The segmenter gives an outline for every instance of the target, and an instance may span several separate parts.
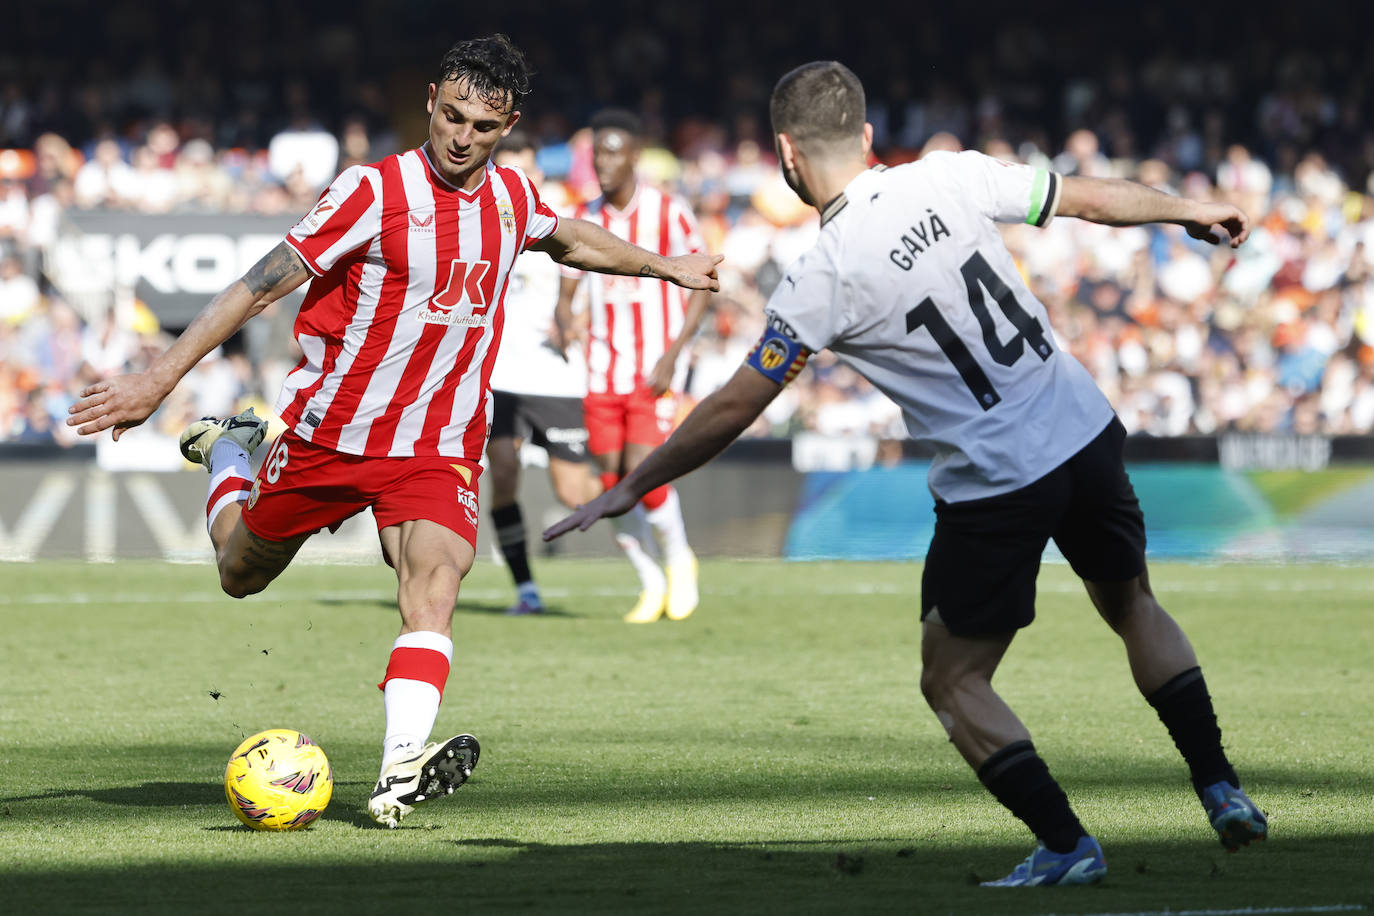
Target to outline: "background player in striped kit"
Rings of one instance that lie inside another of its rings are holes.
[[[451,617],[459,587],[474,560],[480,462],[490,423],[489,382],[505,319],[502,302],[512,261],[528,247],[578,268],[664,277],[695,288],[717,287],[713,258],[700,254],[671,259],[626,243],[590,222],[558,219],[518,169],[499,169],[489,162],[493,147],[517,122],[529,85],[524,57],[503,35],[458,43],[446,54],[428,91],[429,137],[422,147],[343,171],[279,246],[203,309],[186,331],[145,372],[104,380],[85,389],[67,421],[84,436],[141,424],[195,364],[263,308],[313,277],[294,329],[304,357],[284,383],[276,409],[289,428],[275,442],[250,488],[249,454],[262,440],[265,423],[248,413],[194,424],[182,436],[182,454],[205,465],[212,476],[206,514],[224,591],[237,598],[260,591],[283,571],[308,536],[371,507],[386,561],[396,570],[401,627],[382,683],[386,718],[381,773],[367,808],[373,819],[392,828],[418,804],[461,786],[477,759],[478,744],[469,734],[428,745],[452,660]]]
[[[1125,430],[1085,369],[1053,341],[1045,308],[1022,281],[994,223],[1048,224],[1057,214],[1113,225],[1172,222],[1196,239],[1239,246],[1249,234],[1247,217],[1232,205],[1174,198],[1131,181],[1069,177],[972,153],[937,152],[895,169],[868,168],[872,138],[862,86],[849,68],[830,60],[804,65],[781,77],[769,105],[783,174],[799,196],[821,213],[820,239],[779,282],[767,305],[768,326],[743,367],[690,415],[672,437],[615,487],[544,534],[548,538],[631,508],[639,495],[702,464],[747,428],[814,352],[826,347],[902,406],[909,434],[937,449],[928,479],[938,518],[922,574],[922,692],[950,739],[990,792],[1035,833],[1038,848],[995,887],[1094,883],[1107,872],[1102,850],[1079,821],[1021,722],[990,684],[1018,629],[1033,622],[1040,557],[1052,537],[1081,579],[1097,612],[1121,638],[1136,686],[1158,714],[1183,757],[1205,814],[1225,847],[1232,850],[1267,836],[1267,817],[1246,795],[1221,745],[1221,733],[1196,655],[1184,632],[1155,599],[1146,572],[1144,519],[1121,458]]]
[[[591,451],[599,467],[603,486],[610,488],[667,437],[673,426],[688,366],[679,357],[696,330],[711,297],[704,289],[687,295],[655,278],[604,278],[590,274],[586,354],[588,377],[584,409]],[[631,112],[608,108],[592,118],[594,168],[603,195],[578,208],[577,215],[598,223],[620,237],[668,255],[702,251],[704,246],[690,207],[638,178],[635,171],[642,147],[642,122]],[[646,549],[651,547],[638,514],[616,522],[616,539],[639,574],[643,591],[625,620],[645,624],[664,616],[681,621],[698,606],[697,562],[688,544],[676,489],[665,485],[642,495],[644,515],[663,552],[666,575]],[[567,271],[558,302],[558,325],[565,333],[570,324],[571,303],[582,275]]]
[[[519,442],[526,438],[547,451],[550,480],[557,498],[570,509],[590,501],[602,490],[589,465],[582,405],[586,389],[586,368],[580,349],[562,348],[552,339],[560,336],[553,318],[559,295],[560,267],[545,258],[520,258],[512,268],[506,300],[506,320],[501,349],[492,375],[493,421],[486,454],[491,484],[490,512],[498,542],[517,589],[517,600],[506,612],[514,616],[541,613],[544,607],[529,564],[526,527],[517,497],[520,477]],[[530,136],[518,128],[503,139],[493,157],[497,165],[518,167],[539,190],[544,177],[537,164],[536,148]]]

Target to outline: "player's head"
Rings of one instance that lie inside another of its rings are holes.
[[[520,116],[520,106],[528,94],[530,73],[522,53],[503,35],[497,34],[490,37],[459,42],[449,49],[441,62],[437,81],[429,85],[430,140],[436,166],[448,179],[460,183],[475,170],[484,167],[497,141],[508,133]]]
[[[871,129],[866,123],[866,107],[864,90],[857,76],[841,63],[834,61],[817,61],[800,66],[785,74],[775,86],[770,101],[770,115],[784,175],[788,182],[806,202],[814,204],[797,169],[795,160],[799,156],[814,162],[865,158],[871,141]]]
[[[611,197],[634,184],[635,171],[642,147],[643,125],[639,117],[630,111],[619,109],[606,109],[597,113],[590,122],[593,136],[593,163],[603,195]]]
[[[508,133],[502,140],[493,154],[493,161],[499,166],[507,167],[514,166],[523,172],[537,185],[541,183],[543,176],[537,164],[537,147],[531,135],[522,129],[517,127]]]

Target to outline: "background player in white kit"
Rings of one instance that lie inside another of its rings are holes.
[[[1054,345],[1045,310],[1022,282],[993,221],[1045,224],[1057,213],[1115,225],[1170,221],[1196,238],[1239,245],[1249,235],[1245,215],[1231,206],[1173,198],[1128,181],[1069,178],[971,153],[933,153],[918,162],[886,170],[866,167],[872,136],[859,79],[836,61],[799,66],[779,81],[769,105],[783,173],[802,198],[822,213],[819,243],[788,271],[767,305],[768,327],[742,369],[687,418],[675,434],[617,486],[545,533],[547,538],[627,510],[641,494],[702,464],[744,430],[815,351],[827,347],[902,406],[910,435],[936,448],[928,483],[936,501],[937,522],[922,579],[922,691],[950,739],[991,792],[1032,830],[1041,843],[998,887],[1094,883],[1107,871],[1100,845],[1085,832],[1021,723],[989,683],[1017,629],[1032,622],[1039,559],[1051,536],[1079,575],[1099,613],[1124,641],[1134,681],[1162,720],[1185,760],[1207,817],[1228,850],[1267,836],[1266,816],[1247,798],[1221,746],[1220,730],[1192,646],[1149,589],[1143,518],[1121,460],[1124,429],[1084,368]]]
[[[602,489],[591,470],[582,407],[586,386],[585,360],[577,348],[564,349],[553,339],[560,336],[555,321],[561,274],[559,265],[545,257],[518,258],[511,271],[505,302],[506,317],[501,347],[491,379],[493,402],[492,430],[487,449],[491,517],[499,545],[517,589],[517,601],[505,612],[514,616],[541,613],[544,607],[529,564],[526,528],[518,498],[520,471],[519,440],[528,439],[548,452],[548,471],[555,495],[569,509],[587,503]],[[536,148],[530,136],[517,128],[504,138],[492,159],[498,166],[519,168],[538,190],[544,177],[537,164]]]
[[[707,293],[686,294],[653,278],[609,278],[587,274],[589,316],[586,345],[588,374],[584,413],[591,451],[599,467],[603,487],[611,487],[666,438],[673,426],[688,366],[679,357],[696,330],[710,299]],[[619,237],[666,255],[703,251],[704,245],[689,206],[638,178],[636,171],[642,144],[642,123],[632,112],[609,108],[592,117],[593,162],[602,195],[577,209],[576,216],[595,222]],[[633,623],[651,623],[663,615],[681,621],[698,606],[697,562],[688,544],[676,489],[665,485],[641,494],[645,516],[662,550],[667,576],[645,549],[652,546],[639,533],[643,528],[639,517],[616,522],[616,540],[635,568],[643,586],[638,601],[624,619]],[[562,285],[558,307],[560,328],[568,328],[572,298],[583,275],[568,270]]]

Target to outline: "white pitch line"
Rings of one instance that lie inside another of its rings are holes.
[[[909,585],[864,583],[860,582],[819,585],[803,583],[792,585],[773,578],[768,584],[747,588],[702,586],[703,595],[722,597],[759,596],[790,594],[825,597],[906,596],[915,600],[919,595],[919,582],[915,580]],[[200,604],[226,600],[220,591],[202,591],[175,595],[148,593],[43,593],[0,595],[0,606],[167,603]],[[303,592],[268,589],[257,601],[269,602],[354,601],[394,600],[394,590],[368,590]],[[1374,591],[1374,582],[1346,584],[1271,582],[1259,587],[1264,592],[1304,594],[1341,591],[1357,593]],[[584,597],[632,597],[638,594],[638,589],[626,587],[573,588],[548,587],[540,590],[544,596],[557,600]],[[511,597],[511,590],[504,588],[463,589],[459,605],[464,601],[502,601]],[[1172,587],[1156,585],[1156,591],[1163,595],[1209,594],[1230,590],[1216,583]],[[1081,583],[1040,583],[1037,591],[1048,594],[1084,594]]]
[[[1269,916],[1269,914],[1300,914],[1349,912],[1364,911],[1367,907],[1356,904],[1342,904],[1295,907],[1266,907],[1222,909],[1170,910],[1084,914],[1084,916]],[[1046,914],[1046,916],[1058,916],[1058,914]]]

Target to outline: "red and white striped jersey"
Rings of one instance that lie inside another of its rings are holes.
[[[487,165],[482,185],[470,193],[450,185],[437,171],[422,148],[343,171],[285,239],[315,274],[294,327],[304,357],[285,380],[275,410],[302,439],[348,454],[395,457],[426,455],[480,460],[490,427],[489,380],[501,338],[507,278],[513,261],[529,244],[554,232],[559,222],[520,170]]]
[[[584,277],[589,286],[589,323],[586,356],[589,393],[629,394],[641,386],[655,365],[682,330],[689,291],[657,279],[588,273]],[[704,243],[691,210],[684,202],[640,181],[633,197],[623,212],[615,209],[601,197],[580,206],[575,215],[601,225],[620,238],[663,255],[673,256],[704,251]],[[671,388],[680,392],[685,381],[686,360],[679,360]],[[578,271],[565,270],[566,276],[582,276]]]

